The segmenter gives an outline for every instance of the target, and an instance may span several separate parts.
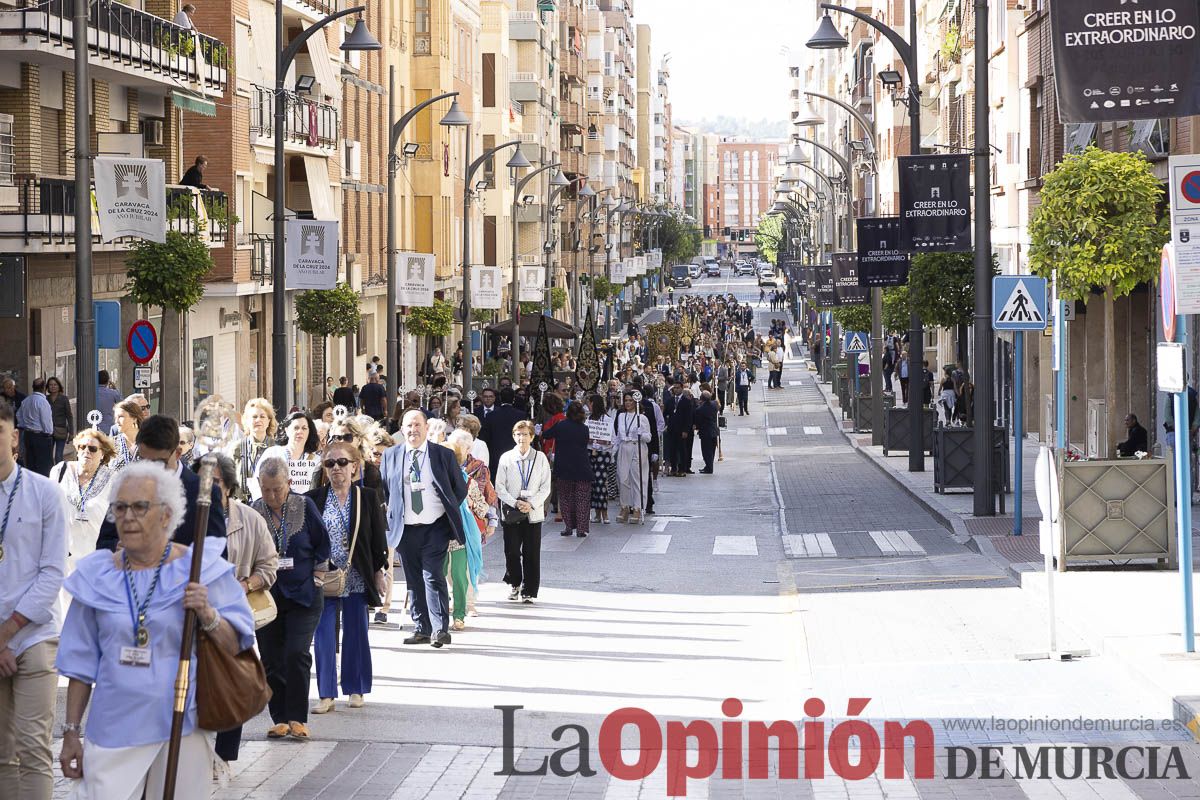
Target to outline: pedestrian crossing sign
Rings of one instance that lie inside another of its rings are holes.
[[[868,337],[866,333],[850,331],[845,333],[843,344],[843,351],[846,353],[862,353],[868,351]]]
[[[993,277],[993,310],[992,321],[994,330],[1044,330],[1047,326],[1047,286],[1044,278],[1026,275],[1009,275]]]

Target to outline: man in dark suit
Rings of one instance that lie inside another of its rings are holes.
[[[755,381],[753,371],[747,362],[743,361],[737,365],[735,372],[735,390],[738,406],[739,416],[748,415],[748,399],[751,384]]]
[[[718,407],[710,392],[704,391],[694,413],[694,426],[700,440],[702,456],[704,461],[704,468],[700,470],[701,474],[714,474],[714,457],[716,452],[719,433],[718,416]]]
[[[466,482],[453,451],[427,442],[428,421],[423,412],[411,409],[403,415],[400,432],[403,441],[385,451],[381,464],[382,478],[389,491],[388,530],[400,540],[397,548],[402,560],[414,627],[414,634],[403,641],[405,645],[428,644],[439,648],[451,642],[449,597],[445,573],[445,561],[451,539],[465,545],[466,537],[459,508],[467,494]]]
[[[179,477],[185,490],[186,510],[182,525],[174,531],[173,541],[189,546],[193,543],[200,480],[197,474],[182,467],[179,461],[179,422],[165,415],[152,415],[141,423],[136,440],[138,460],[158,462],[163,468]],[[222,504],[219,490],[214,486],[211,491],[211,510],[208,516],[206,539],[218,538],[217,542],[206,543],[208,547],[216,547],[223,552],[225,547],[226,527],[225,518],[220,511]],[[96,545],[97,549],[115,550],[118,543],[118,538],[115,525],[106,519],[100,530]]]
[[[489,466],[492,476],[496,474],[500,456],[515,446],[512,436],[512,431],[517,422],[528,418],[527,414],[514,406],[515,393],[511,385],[500,388],[499,397],[499,405],[491,410],[481,421],[480,439],[489,447]]]
[[[695,405],[692,395],[684,389],[683,383],[674,383],[671,389],[675,402],[673,413],[667,423],[667,436],[673,440],[674,461],[672,474],[678,478],[688,474],[694,474],[691,468],[692,452],[694,437],[694,417]]]
[[[495,389],[489,387],[483,389],[479,394],[477,399],[472,406],[472,413],[479,418],[481,425],[486,418],[495,410],[497,394]]]
[[[660,440],[661,460],[660,468],[667,477],[675,476],[674,464],[675,466],[676,438],[669,435],[665,431]],[[669,429],[671,419],[675,411],[676,405],[676,396],[671,388],[667,388],[664,392],[662,404],[663,417]]]

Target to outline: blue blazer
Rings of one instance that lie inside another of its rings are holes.
[[[462,544],[466,544],[466,534],[459,508],[467,496],[466,479],[453,451],[440,445],[428,443],[428,462],[435,491],[446,511],[445,516],[455,539]],[[384,452],[380,467],[383,480],[389,491],[389,498],[387,514],[390,539],[398,543],[402,540],[404,533],[405,499],[403,483],[407,476],[404,462],[409,445],[402,440]]]

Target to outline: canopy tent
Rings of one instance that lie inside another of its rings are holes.
[[[578,333],[576,329],[568,324],[547,315],[535,314],[522,314],[520,318],[520,332],[523,337],[534,337],[538,335],[540,320],[545,316],[548,338],[553,339],[575,339]],[[511,338],[513,330],[513,321],[511,318],[486,327],[484,331],[490,334],[507,336]]]

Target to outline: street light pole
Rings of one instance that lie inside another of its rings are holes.
[[[514,192],[511,212],[512,220],[512,283],[511,294],[513,331],[512,350],[512,378],[514,389],[520,389],[520,358],[521,348],[518,253],[518,211],[524,187],[537,175],[550,169],[561,167],[560,163],[556,162],[539,167],[531,171],[517,182]]]
[[[86,430],[86,416],[97,404],[98,373],[92,278],[91,176],[90,121],[90,92],[78,87],[90,87],[88,47],[77,45],[74,49],[75,107],[74,130],[74,175],[75,179],[74,216],[76,252],[75,273],[76,417],[76,430]],[[87,42],[89,2],[76,2],[72,22],[73,42]]]
[[[988,60],[990,53],[988,42],[988,0],[975,0],[975,114],[974,129],[975,235],[974,264],[975,282],[974,329],[974,370],[975,376],[974,413],[973,511],[975,516],[994,516],[996,512],[992,470],[993,434],[993,356],[991,256],[990,177],[990,146]],[[1022,459],[1022,441],[1014,442],[1014,458]],[[1022,487],[1017,485],[1013,490],[1021,493]]]
[[[285,78],[290,65],[300,50],[312,36],[321,32],[326,26],[343,17],[363,12],[366,6],[354,6],[334,13],[305,29],[285,47],[284,0],[275,0],[275,42],[277,55],[273,99],[274,173],[272,270],[272,402],[279,413],[285,413],[291,406],[291,396],[286,365],[289,359],[285,321],[287,307],[286,288],[286,267],[284,257],[285,225],[285,138],[284,131],[288,98],[285,87]],[[345,51],[379,50],[383,47],[366,29],[362,19],[340,48]],[[90,196],[84,208],[90,208]]]

